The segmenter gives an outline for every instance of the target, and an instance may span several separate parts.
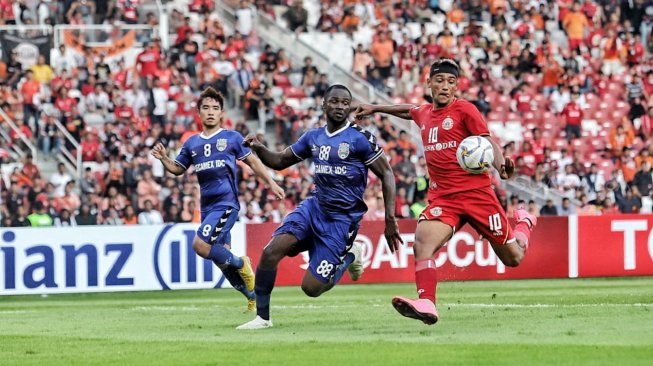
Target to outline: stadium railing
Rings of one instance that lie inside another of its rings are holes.
[[[112,46],[112,37],[121,37],[125,35],[130,31],[136,31],[134,45],[138,46],[152,39],[155,35],[162,39],[161,27],[153,27],[146,25],[136,25],[122,24],[118,26],[104,24],[100,25],[58,25],[54,26],[54,45],[55,49],[65,42],[66,33],[71,33],[77,38],[83,35],[82,43],[89,46]],[[121,34],[112,34],[117,28]]]
[[[2,118],[2,122],[6,123],[12,130],[16,132],[16,135],[21,142],[22,142],[32,155],[34,164],[38,162],[38,150],[36,146],[30,140],[23,136],[22,132],[16,124],[4,110],[0,108],[0,117]],[[0,134],[2,138],[6,139],[17,156],[17,157],[22,158],[26,156],[27,152],[17,144],[15,142],[10,136],[8,132],[1,128],[0,129]]]
[[[529,177],[518,176],[510,180],[501,180],[503,188],[525,200],[533,200],[540,207],[545,206],[547,199],[552,199],[555,204],[561,204],[563,198],[568,197],[556,190],[539,183],[533,183]],[[574,198],[570,198],[571,203],[577,206],[580,206],[580,201]]]
[[[82,179],[82,149],[78,141],[71,135],[63,124],[58,119],[55,120],[55,124],[65,138],[71,145],[74,151],[72,151],[67,148],[65,142],[60,148],[60,153],[62,154],[57,155],[57,159],[64,164],[69,171],[73,172],[78,179]]]
[[[379,92],[370,84],[359,77],[335,64],[325,55],[301,39],[294,33],[282,27],[267,15],[257,12],[255,27],[261,39],[276,48],[283,48],[292,59],[302,65],[304,57],[311,57],[316,67],[327,74],[329,81],[341,83],[349,87],[355,100],[364,103],[393,104],[392,100],[386,95]],[[406,130],[416,144],[421,147],[421,141],[420,130],[416,125],[400,119],[389,116],[391,123],[399,130]],[[223,20],[227,22],[233,28],[236,22],[234,10],[222,2],[216,2],[216,8],[219,12]]]

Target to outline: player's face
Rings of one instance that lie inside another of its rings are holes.
[[[337,124],[344,122],[347,118],[350,112],[351,103],[351,99],[350,95],[346,90],[342,89],[332,89],[329,93],[324,102],[325,109],[328,119]]]
[[[432,93],[432,96],[437,106],[443,107],[449,104],[453,99],[457,90],[457,78],[455,75],[446,73],[438,73],[429,79],[428,83]]]
[[[202,123],[205,128],[209,128],[218,126],[221,124],[223,116],[223,111],[219,103],[216,99],[209,98],[205,98],[202,102],[199,112],[200,118]]]

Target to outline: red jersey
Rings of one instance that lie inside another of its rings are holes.
[[[580,125],[583,118],[583,112],[579,105],[572,101],[565,106],[561,114],[565,117],[567,124],[572,125]]]
[[[154,75],[158,69],[157,63],[161,59],[160,55],[157,51],[153,50],[147,50],[149,51],[144,51],[137,56],[137,64],[141,64],[141,70],[140,75],[143,77]]]
[[[461,141],[467,137],[475,135],[490,135],[487,125],[478,109],[470,102],[460,99],[455,99],[445,108],[433,109],[433,104],[424,104],[410,110],[411,117],[420,128],[430,180],[429,189],[429,200],[454,193],[476,189],[490,186],[489,174],[471,174],[462,169],[457,162],[456,153],[457,148]]]

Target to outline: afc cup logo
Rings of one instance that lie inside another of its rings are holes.
[[[454,122],[452,118],[448,117],[447,117],[443,120],[442,125],[443,129],[448,130],[450,130],[453,126]]]
[[[432,216],[437,217],[441,215],[442,214],[442,210],[441,207],[435,207],[431,209],[430,212]]]
[[[342,159],[344,159],[348,157],[350,152],[350,145],[347,143],[340,143],[338,149],[338,156]]]
[[[218,151],[223,151],[226,149],[227,145],[227,140],[225,139],[218,139],[216,145]]]

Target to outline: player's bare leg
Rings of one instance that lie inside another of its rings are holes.
[[[517,223],[514,228],[514,234],[515,240],[507,243],[503,245],[499,244],[492,244],[493,249],[504,265],[511,267],[515,267],[519,265],[523,259],[529,244],[530,233],[537,223],[537,218],[533,215],[529,214],[526,210],[519,208],[514,213]]]
[[[393,298],[392,303],[396,310],[404,316],[420,320],[426,324],[435,324],[439,318],[435,305],[437,281],[437,275],[434,254],[450,239],[453,234],[453,227],[438,220],[420,220],[416,229],[414,246],[415,262],[415,276],[418,295],[419,299],[415,300],[399,296]]]
[[[276,235],[272,240],[264,249],[259,264],[256,271],[256,282],[255,287],[257,314],[256,318],[239,326],[235,329],[244,330],[249,330],[269,328],[273,326],[270,316],[270,299],[276,277],[277,268],[279,263],[298,242],[297,238],[293,235],[287,234]]]
[[[230,250],[230,245],[215,244],[211,245],[202,240],[199,236],[195,236],[193,243],[193,248],[197,254],[206,259],[211,259],[214,263],[223,273],[225,277],[236,290],[240,292],[246,297],[248,302],[247,311],[255,311],[254,281],[254,277],[248,257],[237,257],[232,254]],[[250,280],[251,284],[246,281],[241,272],[245,272],[251,276]]]

